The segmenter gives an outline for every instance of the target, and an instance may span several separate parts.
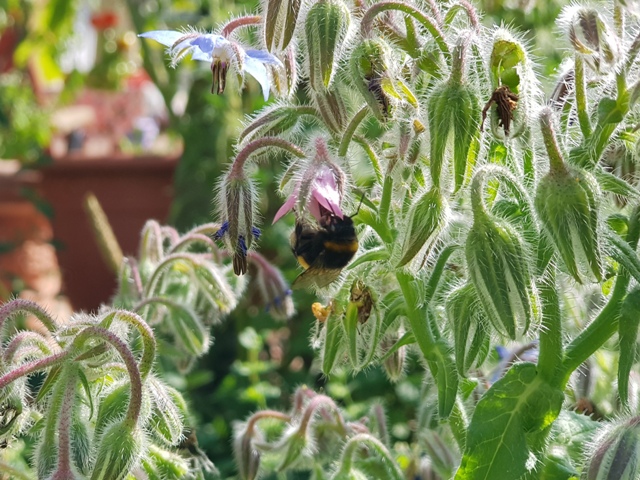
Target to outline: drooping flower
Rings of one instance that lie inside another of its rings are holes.
[[[200,61],[210,62],[213,77],[212,86],[212,93],[222,94],[225,90],[227,74],[230,68],[243,77],[245,73],[249,73],[260,83],[265,100],[268,99],[271,86],[271,80],[267,71],[266,65],[274,65],[282,68],[280,60],[273,55],[263,50],[246,49],[239,44],[217,34],[200,32],[195,30],[178,31],[168,30],[160,30],[141,33],[140,37],[153,39],[167,47],[173,67],[187,55],[191,54],[192,59]]]
[[[339,166],[330,159],[324,140],[318,139],[316,143],[316,154],[314,158],[308,165],[293,191],[275,215],[273,221],[275,223],[298,204],[299,210],[305,207],[319,223],[323,216],[323,212],[330,212],[340,219],[345,218],[340,206],[344,194],[345,174]]]

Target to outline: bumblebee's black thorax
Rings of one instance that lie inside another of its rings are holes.
[[[307,270],[313,264],[314,268],[335,269],[341,269],[346,266],[358,250],[358,242],[356,232],[351,218],[346,216],[342,219],[332,216],[324,220],[318,228],[305,224],[301,222],[297,223],[292,241],[292,249],[300,264]]]

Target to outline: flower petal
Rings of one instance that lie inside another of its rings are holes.
[[[338,217],[342,219],[344,215],[340,207],[340,194],[337,188],[335,178],[331,170],[325,167],[321,167],[317,175],[312,188],[312,197],[316,199],[318,203]]]
[[[272,222],[274,224],[287,213],[292,210],[297,200],[298,194],[297,188],[287,199],[285,202],[276,213]]]
[[[246,55],[259,61],[264,64],[269,64],[278,66],[283,67],[282,62],[276,57],[268,52],[262,50],[248,49],[245,51]]]
[[[261,85],[265,101],[268,100],[269,96],[271,82],[267,72],[266,68],[262,62],[250,56],[246,56],[244,60],[244,70],[255,78]]]
[[[171,47],[181,38],[185,35],[183,32],[167,30],[161,30],[157,31],[144,32],[138,35],[138,37],[147,38],[153,39],[158,42],[167,47]]]

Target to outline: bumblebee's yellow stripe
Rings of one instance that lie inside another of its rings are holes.
[[[326,250],[336,252],[353,253],[358,250],[358,241],[353,241],[349,242],[339,243],[331,241],[324,241],[323,244]]]
[[[309,264],[306,262],[302,256],[297,256],[297,260],[300,265],[303,269],[307,270],[309,268]]]

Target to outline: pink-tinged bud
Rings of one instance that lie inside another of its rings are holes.
[[[587,454],[587,464],[583,471],[583,478],[587,480],[636,480],[640,475],[640,417],[634,417],[604,428],[603,433],[594,443],[594,449]]]
[[[287,48],[292,40],[299,14],[302,0],[267,0],[263,2],[263,8],[265,45],[270,52],[281,51]]]
[[[350,24],[350,13],[345,4],[340,0],[320,0],[313,3],[307,14],[305,22],[305,37],[308,55],[309,85],[314,92],[322,92],[328,89],[332,82],[336,69],[337,63],[341,53],[343,43]]]
[[[97,450],[97,455],[92,474],[90,480],[122,480],[127,477],[131,470],[139,460],[143,450],[143,434],[137,427],[132,429],[127,426],[124,422],[116,422],[106,428],[98,443]]]
[[[297,212],[308,211],[319,223],[323,217],[322,211],[325,210],[342,219],[344,214],[340,206],[343,198],[346,181],[346,175],[340,166],[332,160],[324,140],[318,137],[315,142],[315,156],[305,167],[301,168],[301,176],[292,193],[275,215],[273,222],[277,221],[289,211],[295,207]]]

